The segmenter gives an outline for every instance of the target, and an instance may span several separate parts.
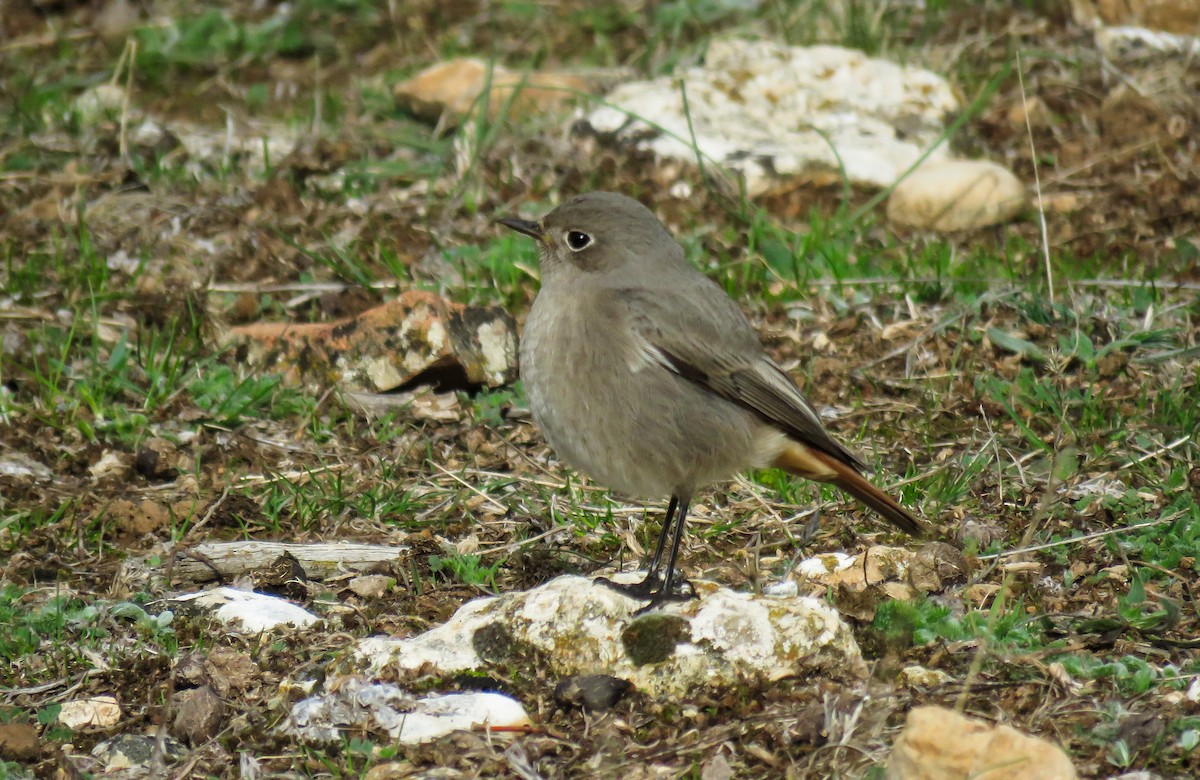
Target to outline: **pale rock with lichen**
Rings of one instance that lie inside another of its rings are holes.
[[[947,117],[961,107],[948,81],[932,71],[872,58],[857,50],[834,46],[795,47],[768,40],[717,39],[710,43],[703,66],[691,67],[675,76],[622,84],[605,96],[606,105],[589,113],[586,120],[594,131],[633,139],[659,156],[694,161],[698,155],[742,174],[750,195],[766,192],[781,180],[800,178],[826,182],[840,180],[842,169],[851,182],[887,187],[931,148],[933,160],[949,154],[940,141]]]
[[[528,665],[530,672],[560,676],[601,673],[629,681],[639,690],[651,696],[681,695],[690,690],[816,673],[851,679],[865,676],[866,666],[849,628],[831,606],[803,595],[779,598],[737,592],[697,582],[698,600],[670,603],[645,615],[634,614],[644,604],[579,576],[562,576],[534,590],[475,600],[463,606],[447,623],[409,639],[371,638],[359,643],[349,664],[352,670],[377,675],[385,670],[445,674],[483,668],[492,663]],[[620,581],[637,575],[617,575]]]

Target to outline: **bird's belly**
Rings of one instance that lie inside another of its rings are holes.
[[[770,455],[762,453],[763,425],[750,414],[656,364],[631,368],[623,350],[612,347],[616,339],[607,339],[608,348],[596,348],[598,335],[565,315],[556,323],[538,322],[531,316],[521,350],[521,375],[534,420],[560,459],[599,483],[626,495],[649,498],[691,493],[704,485],[728,478],[740,470],[769,463]],[[612,327],[612,323],[593,323],[592,327]]]

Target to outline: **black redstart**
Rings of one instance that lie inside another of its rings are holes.
[[[534,419],[553,449],[567,464],[612,489],[641,499],[670,495],[669,509],[644,581],[633,585],[604,584],[650,603],[693,596],[690,583],[674,574],[689,503],[696,490],[747,469],[774,466],[804,478],[836,485],[912,536],[923,535],[922,521],[860,475],[865,464],[832,437],[793,381],[765,352],[750,322],[720,287],[689,264],[681,247],[648,209],[635,200],[615,193],[593,192],[568,200],[538,222],[506,217],[497,222],[538,240],[541,257],[541,287],[525,325],[520,351],[520,372]],[[665,572],[659,572],[669,538],[670,546]]]

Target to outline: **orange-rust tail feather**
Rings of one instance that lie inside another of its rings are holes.
[[[915,537],[923,537],[925,533],[924,525],[917,517],[892,498],[869,482],[851,466],[826,453],[789,439],[787,445],[777,457],[773,465],[795,475],[816,481],[832,484],[845,491],[902,530]]]

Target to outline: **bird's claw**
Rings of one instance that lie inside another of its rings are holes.
[[[665,591],[663,579],[658,574],[648,574],[644,580],[636,583],[617,583],[605,577],[595,578],[594,583],[607,587],[632,599],[650,602],[634,614],[641,614],[669,601],[687,601],[698,597],[694,587],[687,579],[679,575],[675,576],[669,591]]]

